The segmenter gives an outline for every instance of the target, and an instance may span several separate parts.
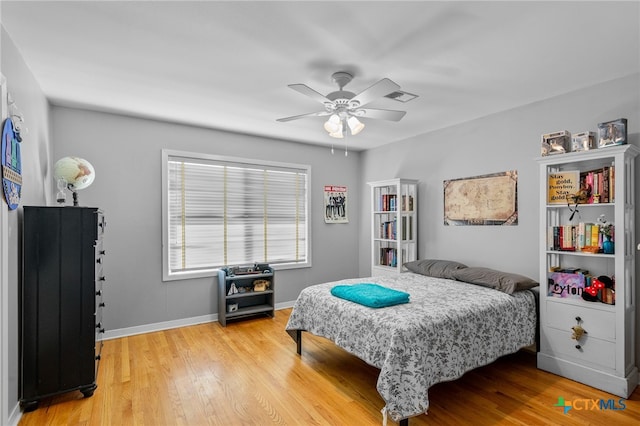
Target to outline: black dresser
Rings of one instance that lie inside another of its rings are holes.
[[[69,391],[80,391],[87,398],[94,393],[102,343],[101,334],[105,331],[102,322],[102,286],[105,279],[103,271],[104,250],[102,240],[106,223],[102,213],[98,208],[78,207],[45,207],[25,206],[23,220],[23,239],[22,256],[23,276],[20,297],[20,404],[24,411],[36,410],[40,399]]]

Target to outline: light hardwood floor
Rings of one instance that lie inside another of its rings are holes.
[[[39,409],[23,415],[19,426],[66,425],[146,425],[153,426],[186,425],[380,425],[382,421],[380,409],[385,405],[375,389],[378,370],[340,349],[327,340],[303,333],[303,357],[297,356],[295,343],[284,330],[291,309],[276,311],[276,318],[258,318],[231,323],[224,329],[217,322],[105,341],[98,376],[98,388],[92,398],[85,398],[77,391],[41,401]],[[429,414],[410,418],[409,426],[438,425],[638,425],[640,417],[640,387],[626,402],[625,410],[599,410],[580,402],[565,415],[561,407],[554,406],[562,396],[567,401],[620,399],[612,395],[536,369],[534,353],[522,351],[502,358],[490,365],[472,371],[455,381],[435,385],[429,390],[430,404]]]

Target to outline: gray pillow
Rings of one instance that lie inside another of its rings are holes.
[[[412,272],[432,277],[441,278],[454,279],[452,275],[454,271],[468,267],[462,263],[446,260],[426,259],[409,262],[403,264],[405,267]]]
[[[511,294],[517,291],[526,290],[539,285],[536,281],[518,274],[505,272],[483,267],[470,267],[453,271],[453,275],[454,279],[472,284],[481,285],[501,291],[507,294]]]

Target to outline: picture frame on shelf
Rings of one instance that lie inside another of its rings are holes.
[[[547,182],[548,182],[547,199],[547,204],[564,204],[570,202],[574,203],[575,202],[571,197],[579,192],[580,188],[580,171],[576,170],[572,170],[568,171],[561,171],[548,173]]]

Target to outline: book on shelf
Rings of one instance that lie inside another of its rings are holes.
[[[611,203],[615,203],[615,167],[612,165],[609,170],[609,189],[610,201]]]
[[[378,211],[396,211],[397,194],[387,194],[385,193],[380,196],[379,200]]]
[[[379,236],[383,239],[390,239],[395,240],[397,235],[397,222],[395,218],[390,221],[385,221],[380,224]]]
[[[592,246],[592,228],[594,224],[592,223],[584,223],[584,231],[583,229],[584,235],[584,246]]]
[[[615,184],[615,169],[613,165],[580,172],[580,187],[588,190],[590,194],[586,203],[611,203],[615,202],[614,190]]]
[[[601,247],[601,241],[599,229],[599,225],[595,224],[592,224],[591,229],[592,230],[591,235],[591,246],[597,246]]]
[[[549,250],[556,251],[585,251],[592,252],[592,250],[587,250],[586,248],[598,247],[600,252],[603,248],[603,243],[604,239],[598,224],[586,222],[581,222],[576,225],[567,225],[549,226],[547,237],[547,246]],[[613,237],[615,233],[615,226],[611,227],[611,240],[614,241]]]
[[[585,246],[585,233],[586,225],[584,222],[580,222],[577,227],[576,236],[576,246],[577,250],[579,250],[583,247]]]
[[[396,267],[397,265],[397,248],[392,248],[384,247],[380,249],[380,253],[379,264],[383,266],[387,266]]]
[[[566,171],[550,172],[548,175],[548,188],[547,203],[552,204],[577,203],[582,204],[605,203],[611,203],[615,202],[615,168],[612,164],[598,168],[585,171]]]

